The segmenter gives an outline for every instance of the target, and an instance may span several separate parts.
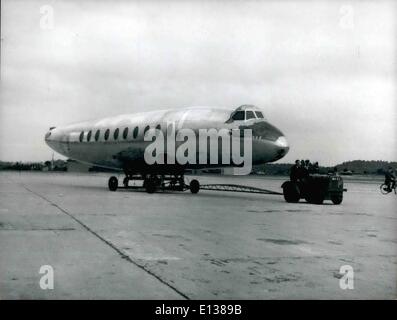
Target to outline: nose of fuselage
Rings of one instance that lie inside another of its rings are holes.
[[[252,132],[253,136],[259,136],[262,144],[262,148],[263,158],[266,158],[270,162],[276,161],[284,157],[288,153],[289,149],[289,145],[287,140],[283,133],[279,129],[268,122],[264,121],[263,122],[257,123],[252,126]]]
[[[288,153],[289,149],[289,145],[287,140],[285,136],[284,135],[280,135],[274,143],[276,151],[276,154],[274,159],[272,160],[275,161],[276,161],[282,158]]]

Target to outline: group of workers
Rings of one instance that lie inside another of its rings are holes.
[[[313,164],[308,160],[296,160],[294,165],[291,167],[290,174],[290,180],[293,182],[303,181],[306,178],[311,174],[319,173],[319,166],[318,162],[313,163]]]

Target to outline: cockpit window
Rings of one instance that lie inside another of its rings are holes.
[[[246,112],[246,120],[253,119],[255,119],[256,118],[254,112],[249,110],[247,111]]]
[[[257,117],[257,118],[262,119],[264,118],[263,113],[259,111],[255,111],[255,113]]]
[[[245,121],[253,119],[265,119],[265,118],[263,114],[260,110],[260,109],[253,105],[242,105],[237,108],[231,113],[230,118],[224,123],[231,123],[235,121]]]
[[[236,121],[244,120],[245,118],[245,116],[244,111],[238,111],[234,113],[232,117],[233,120],[238,120]]]

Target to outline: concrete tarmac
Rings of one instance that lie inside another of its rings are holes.
[[[115,193],[107,190],[107,174],[93,174],[14,172],[0,172],[0,299],[368,299],[397,299],[397,195],[382,195],[379,191],[380,181],[350,180],[345,183],[348,190],[341,205],[334,205],[330,202],[320,205],[286,203],[282,196],[204,191],[194,195],[189,192],[159,192],[151,195],[143,191],[119,190]],[[283,180],[269,177],[217,177],[199,176],[200,183],[232,183],[249,185],[279,191]],[[54,290],[42,290],[39,285],[40,277],[39,270],[42,265],[51,265],[54,271]],[[342,275],[339,269],[346,264],[353,268],[354,289],[340,289]]]

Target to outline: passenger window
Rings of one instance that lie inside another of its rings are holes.
[[[105,140],[108,140],[110,132],[110,131],[108,128],[105,132],[104,136]]]
[[[234,113],[232,117],[233,120],[244,120],[245,118],[245,116],[244,111],[238,111]]]
[[[117,140],[118,138],[119,132],[119,128],[115,128],[117,129],[114,131],[114,140]]]
[[[90,130],[87,135],[87,141],[89,142],[91,138],[92,132],[91,130]]]
[[[128,128],[125,128],[123,132],[123,139],[127,139],[128,133]]]
[[[97,130],[95,134],[95,140],[98,141],[100,134],[100,130]]]
[[[150,128],[150,126],[146,126],[144,130],[144,136],[145,134]]]
[[[254,112],[252,111],[246,111],[246,120],[253,119],[255,119],[256,118]]]
[[[79,139],[80,142],[84,141],[83,140],[84,135],[84,131],[83,130],[80,134]]]
[[[262,119],[264,118],[263,113],[259,111],[255,111],[255,113],[257,117],[257,118]]]
[[[133,133],[133,138],[136,139],[138,135],[139,131],[139,127],[135,127]]]
[[[161,130],[161,125],[159,123],[156,127],[157,130]]]

